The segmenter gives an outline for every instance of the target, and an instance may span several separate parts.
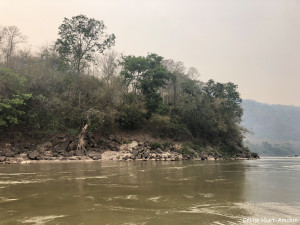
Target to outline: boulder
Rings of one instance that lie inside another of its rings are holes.
[[[70,157],[74,156],[74,151],[69,151],[68,153],[67,151],[66,157]]]
[[[69,144],[68,142],[63,142],[63,143],[56,145],[53,150],[54,152],[61,153],[65,150],[67,150],[67,148]]]
[[[36,146],[36,149],[41,152],[48,151],[51,147],[52,149],[53,144],[52,146],[52,142],[48,141],[49,142],[46,142],[42,144]]]
[[[64,139],[67,135],[64,133],[60,133],[62,134],[57,135],[57,139]]]
[[[108,145],[108,148],[112,151],[119,151],[118,143],[114,142],[110,142]]]
[[[40,153],[36,150],[33,151],[28,153],[28,155],[27,155],[30,160],[36,160],[40,157]]]
[[[133,157],[136,157],[138,155],[139,151],[135,149],[133,149],[132,152]]]
[[[207,160],[208,158],[207,154],[201,154],[198,156],[202,159],[200,160]]]
[[[144,158],[148,158],[148,157],[150,154],[150,150],[148,149],[144,151],[143,156]]]
[[[76,150],[75,152],[75,156],[83,156],[84,154],[84,150]]]
[[[78,145],[74,142],[72,142],[68,145],[67,150],[72,151],[72,150],[76,150],[77,146]]]
[[[260,158],[258,154],[256,153],[251,153],[251,157],[255,159]]]
[[[15,155],[15,153],[10,150],[6,150],[5,152],[5,156],[8,157],[14,157]]]
[[[4,156],[0,156],[0,162],[4,162],[6,159],[6,157]]]
[[[87,154],[87,156],[93,159],[94,160],[98,160],[102,158],[101,153],[93,151],[89,151]]]

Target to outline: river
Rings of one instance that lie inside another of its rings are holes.
[[[117,162],[113,161],[41,163],[0,165],[0,224],[53,224],[88,225],[93,224],[126,225],[143,224],[147,225],[215,224],[300,224],[300,158],[263,158],[259,160],[231,161],[179,161],[173,162],[155,161]]]

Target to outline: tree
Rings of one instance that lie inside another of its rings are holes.
[[[4,27],[0,32],[0,44],[2,52],[3,52],[4,58],[5,63],[9,63],[11,58],[15,52],[18,44],[24,43],[26,42],[26,38],[20,31],[17,26],[7,26],[9,27]]]
[[[26,105],[26,101],[33,96],[30,94],[26,93],[25,86],[26,79],[14,73],[7,69],[0,68],[0,128],[4,127],[8,127],[10,125],[16,125],[20,123],[21,118],[25,113],[23,106]]]
[[[169,95],[166,99],[168,103],[172,102],[173,106],[176,107],[178,100],[179,84],[181,81],[186,69],[183,63],[179,61],[180,62],[175,62],[175,61],[171,59],[167,59],[162,62],[163,66],[170,72],[170,79],[168,82],[166,89],[167,95]]]
[[[107,48],[112,47],[115,43],[115,35],[113,34],[108,35],[104,30],[106,28],[103,22],[92,18],[88,18],[84,15],[79,15],[69,19],[65,17],[63,23],[59,27],[59,34],[60,38],[58,38],[55,45],[60,57],[70,70],[75,70],[79,75],[94,59],[96,52],[101,53]]]
[[[142,57],[128,56],[123,58],[121,75],[127,85],[127,86],[132,85],[133,91],[136,95],[138,90],[145,97],[147,110],[147,117],[150,118],[152,113],[156,111],[162,100],[158,90],[166,85],[166,83],[169,78],[169,73],[166,68],[162,64],[162,57],[155,54],[150,54],[146,57]]]
[[[70,71],[76,71],[77,75],[77,83],[78,105],[80,108],[81,102],[81,92],[79,84],[79,76],[83,71],[90,63],[94,61],[96,53],[103,53],[104,50],[114,45],[115,41],[115,35],[113,34],[109,35],[104,32],[105,28],[103,21],[100,21],[92,18],[88,18],[83,15],[78,15],[70,19],[66,18],[64,19],[63,24],[60,25],[59,30],[59,34],[60,38],[58,38],[55,44],[58,53],[63,62]]]
[[[192,67],[190,67],[187,72],[187,75],[190,79],[195,80],[199,80],[200,76],[200,74],[197,69],[198,68]]]
[[[111,51],[107,53],[103,55],[103,56],[100,60],[100,67],[101,75],[107,83],[109,83],[113,77],[117,74],[118,70],[118,55],[115,51]]]

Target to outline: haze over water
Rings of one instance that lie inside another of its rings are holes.
[[[143,162],[94,162],[46,163],[7,165],[0,165],[0,214],[1,224],[126,224],[240,224],[248,218],[264,219],[277,219],[271,224],[300,224],[300,195],[299,191],[300,181],[300,158],[266,158],[261,160],[239,161],[201,161],[157,162],[153,161]],[[294,219],[294,222],[284,223],[278,222],[278,219]],[[252,224],[259,224],[252,221]]]

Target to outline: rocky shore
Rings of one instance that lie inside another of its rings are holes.
[[[213,149],[208,147],[204,150],[200,152],[190,147],[183,146],[181,143],[176,143],[166,142],[161,140],[157,141],[150,138],[137,138],[118,136],[112,136],[105,138],[101,137],[97,137],[87,132],[79,145],[80,137],[64,134],[60,134],[38,144],[37,141],[28,141],[20,140],[8,142],[0,142],[0,163],[29,163],[35,161],[66,161],[83,160],[87,161],[100,160],[116,160],[120,161],[135,160],[141,160],[145,161],[149,160],[164,161],[195,160],[211,160],[234,159],[255,159],[260,157],[254,153],[245,153],[241,152],[231,157],[226,157]]]

